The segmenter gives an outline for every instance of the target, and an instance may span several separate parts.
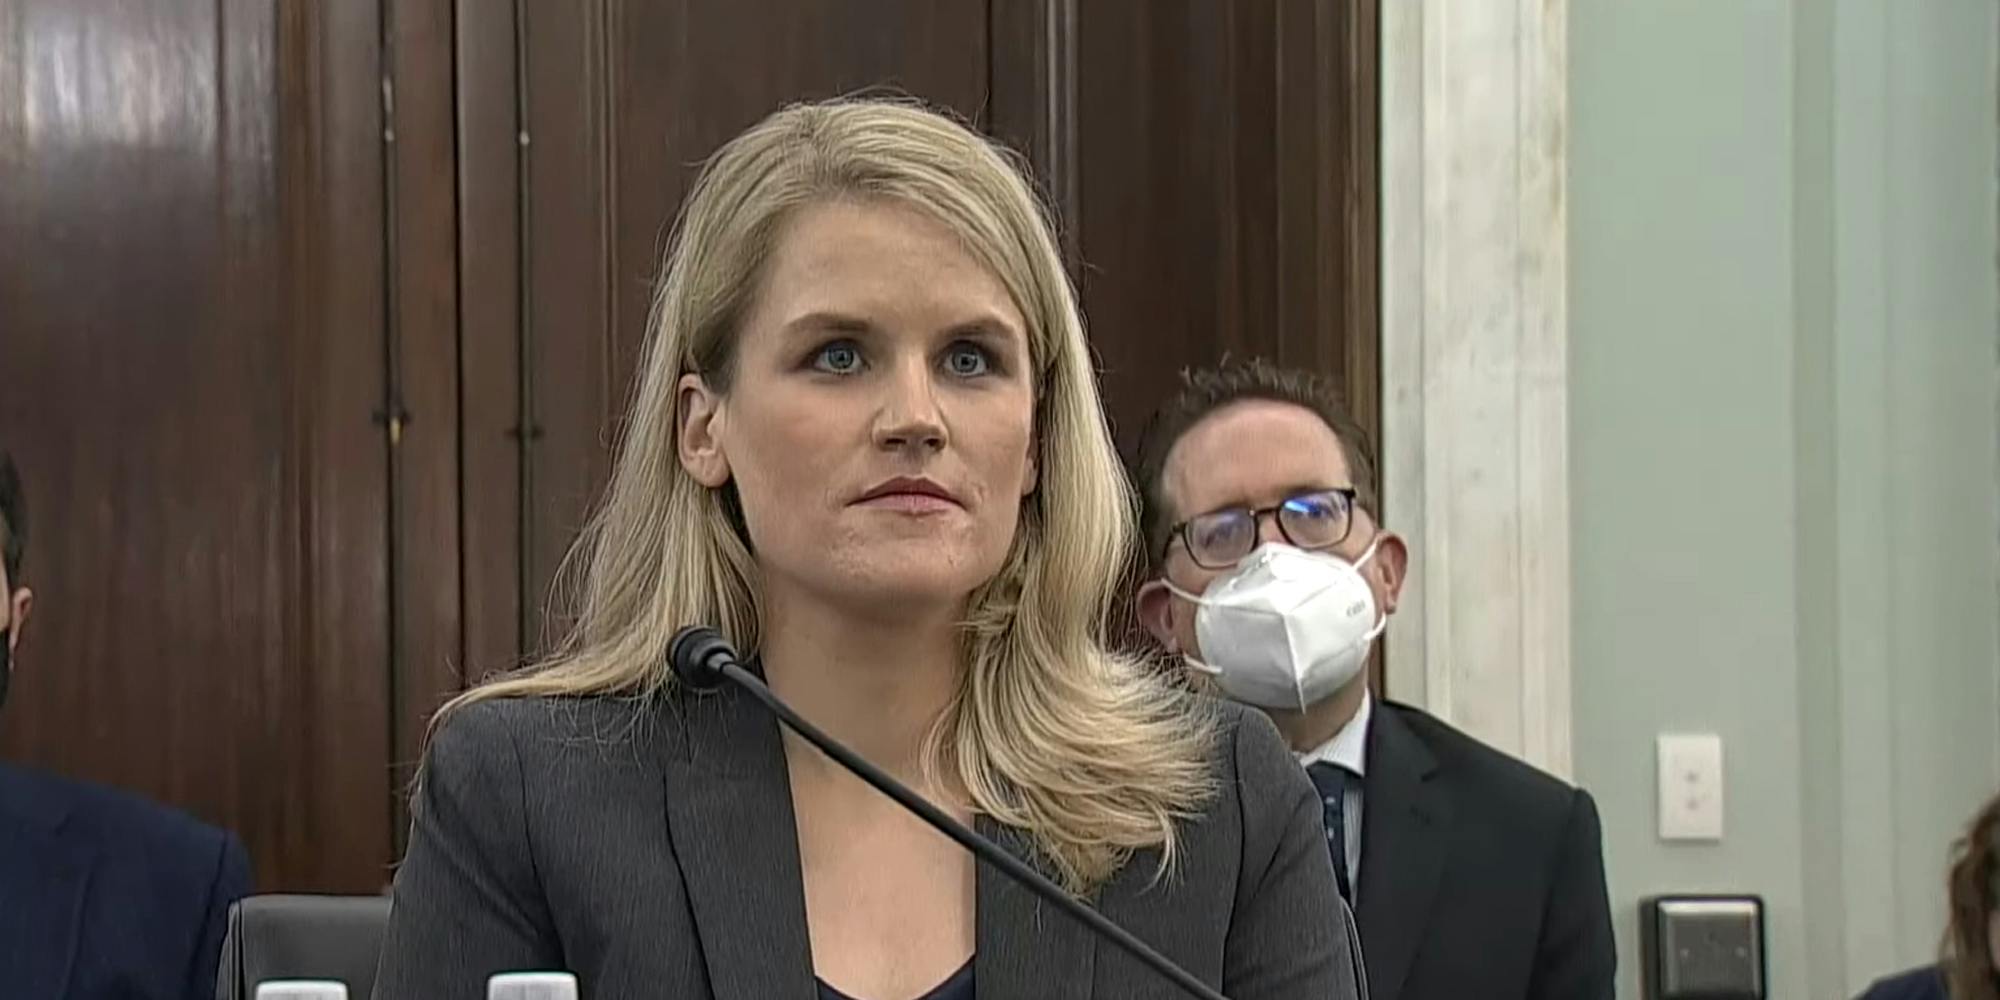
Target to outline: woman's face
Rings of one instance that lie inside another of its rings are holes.
[[[1034,488],[1032,377],[1024,320],[999,280],[961,247],[951,231],[916,210],[883,201],[835,201],[804,208],[789,221],[765,266],[761,287],[739,330],[732,378],[725,395],[693,374],[682,380],[681,461],[694,477],[712,488],[734,482],[767,593],[806,596],[864,614],[900,616],[931,607],[958,607],[969,592],[998,573],[1016,532],[1022,497]]]

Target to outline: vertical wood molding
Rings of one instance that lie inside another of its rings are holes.
[[[1489,743],[1559,775],[1570,773],[1570,585],[1566,405],[1566,0],[1518,0],[1510,4],[1382,4],[1382,263],[1385,504],[1388,521],[1411,542],[1413,560],[1404,601],[1390,629],[1388,690],[1398,699],[1420,705]]]
[[[1055,220],[1064,257],[1074,273],[1080,266],[1080,185],[1077,126],[1077,47],[1078,19],[1077,0],[996,0],[989,9],[988,96],[984,125],[1024,153]],[[1026,66],[1015,61],[1024,54]]]
[[[462,685],[516,665],[523,652],[524,481],[527,453],[534,431],[523,401],[522,355],[526,293],[522,233],[526,193],[522,181],[526,153],[522,132],[516,8],[485,15],[480,0],[454,0],[454,93],[457,211],[459,418],[460,520],[463,656],[459,680]]]
[[[390,435],[390,534],[392,763],[400,780],[413,773],[431,712],[460,687],[465,643],[460,517],[463,509],[460,456],[461,412],[458,210],[453,0],[384,0],[383,53],[388,120],[385,144],[387,398],[385,416],[394,422]],[[409,824],[400,794],[392,832],[400,854]]]

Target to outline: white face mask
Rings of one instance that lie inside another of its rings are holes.
[[[1169,591],[1197,605],[1196,634],[1205,660],[1183,654],[1191,668],[1211,676],[1229,698],[1263,708],[1303,710],[1331,695],[1359,675],[1373,640],[1386,628],[1387,618],[1379,613],[1373,593],[1359,569],[1373,557],[1381,540],[1379,535],[1357,562],[1277,543],[1263,544],[1240,562],[1233,574],[1215,581],[1203,595],[1191,594],[1166,581]]]

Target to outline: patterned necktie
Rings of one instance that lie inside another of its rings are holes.
[[[1344,801],[1349,774],[1344,768],[1329,762],[1321,761],[1308,766],[1307,770],[1321,798],[1324,832],[1336,874],[1338,889],[1344,901],[1353,904],[1353,895],[1348,874]]]

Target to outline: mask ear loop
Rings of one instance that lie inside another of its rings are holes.
[[[1159,581],[1169,593],[1199,607],[1205,606],[1206,600],[1203,595],[1194,594],[1179,587],[1170,580],[1162,576]],[[1220,677],[1222,670],[1199,659],[1189,652],[1181,651],[1181,657],[1187,666],[1197,672],[1210,677]]]
[[[1376,555],[1383,538],[1383,533],[1378,527],[1374,537],[1360,558],[1352,564],[1357,573]],[[1361,642],[1371,644],[1385,632],[1389,621],[1389,615],[1378,606],[1376,610],[1378,619],[1376,623],[1366,635]]]
[[[1180,655],[1185,665],[1192,670],[1205,676],[1213,678],[1222,676],[1222,670],[1203,661],[1189,653],[1184,652]]]
[[[1382,541],[1382,532],[1378,529],[1370,543],[1361,556],[1351,564],[1357,571],[1361,569],[1374,558]]]

